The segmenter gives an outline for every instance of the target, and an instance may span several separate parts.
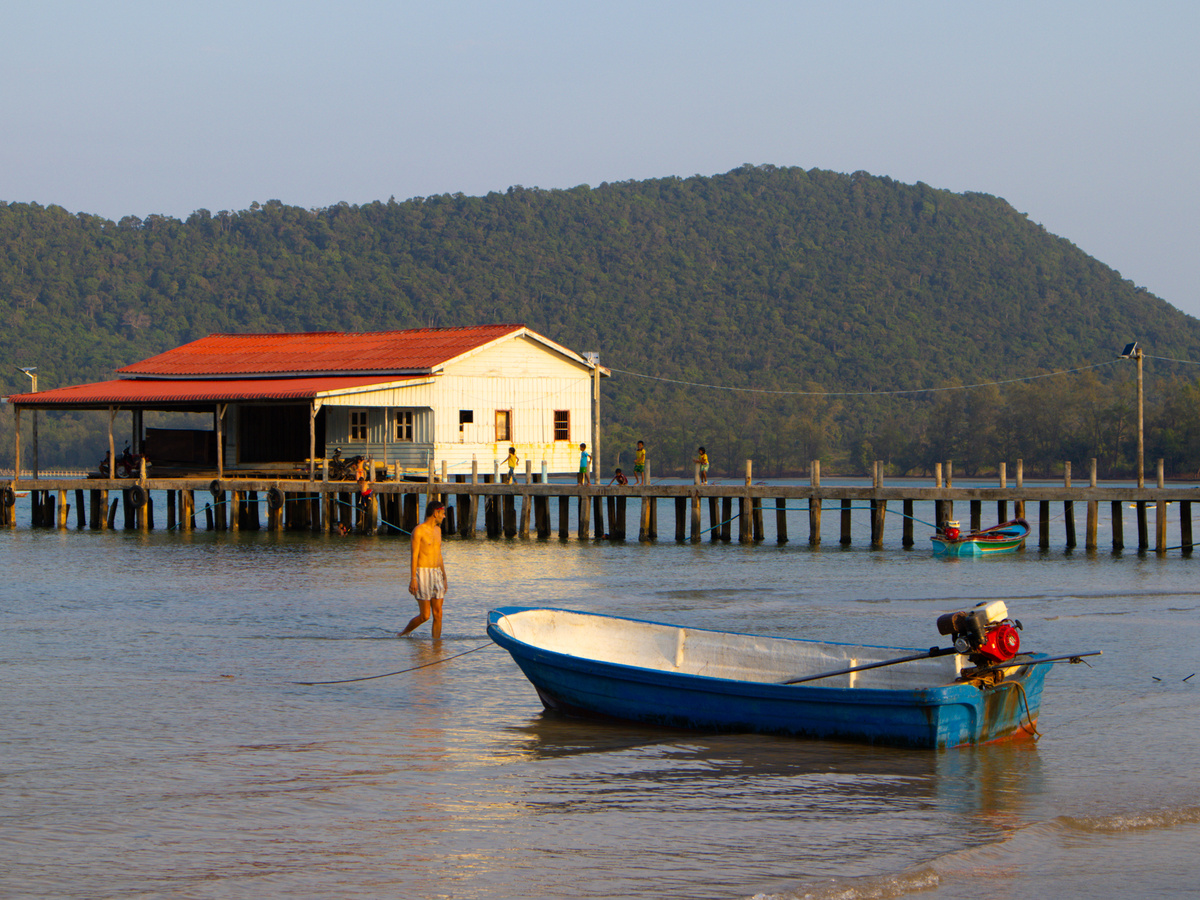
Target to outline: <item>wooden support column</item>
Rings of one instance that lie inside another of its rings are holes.
[[[503,532],[505,536],[510,538],[516,536],[517,532],[517,528],[515,504],[515,496],[509,492],[501,496],[503,511]]]
[[[970,503],[970,527],[973,532],[980,531],[982,524],[982,501],[973,499]]]
[[[694,543],[701,541],[701,502],[699,492],[694,492],[691,497],[690,510],[691,514],[690,519],[690,541]]]
[[[847,499],[842,499],[840,504],[841,506],[841,532],[840,541],[843,546],[847,546],[852,543],[851,528],[851,500]]]
[[[751,497],[750,501],[752,524],[752,532],[753,540],[756,544],[762,542],[764,538],[764,527],[762,503],[762,498],[758,497]]]
[[[626,539],[627,527],[626,510],[627,498],[623,495],[617,497],[616,509],[616,518],[613,524],[617,539],[623,541]]]
[[[591,513],[590,493],[587,485],[580,485],[580,489],[577,495],[578,508],[577,537],[581,540],[587,540],[590,535],[591,525],[590,521]]]
[[[713,496],[708,497],[709,521],[709,529],[708,534],[710,542],[715,543],[721,541],[720,514],[720,498]]]
[[[642,494],[641,501],[640,528],[639,529],[639,541],[645,542],[651,540],[650,535],[650,506],[654,499]]]
[[[676,526],[675,535],[676,542],[683,542],[687,540],[687,517],[688,506],[687,497],[676,497],[674,502],[675,512],[675,522]]]
[[[788,543],[788,530],[786,512],[787,511],[785,498],[777,497],[776,502],[777,543],[781,545]]]
[[[721,498],[721,507],[720,538],[722,542],[727,543],[731,542],[732,514],[732,497],[725,497]]]
[[[872,546],[878,549],[883,548],[883,540],[887,506],[887,501],[882,499],[873,501],[872,520]]]
[[[606,533],[604,525],[605,521],[604,517],[603,498],[598,494],[593,496],[594,538],[596,540],[602,540]]]
[[[569,519],[570,497],[567,493],[558,496],[559,522],[558,536],[560,540],[564,541],[569,539]]]
[[[173,490],[167,490],[167,506],[166,513],[167,517],[166,526],[169,531],[175,530],[176,524],[176,492]]]
[[[817,492],[820,487],[820,460],[812,460],[810,466],[810,484],[814,491],[809,496],[809,546],[819,546],[821,542],[821,524],[822,502]]]
[[[1077,547],[1074,511],[1074,502],[1068,499],[1064,504],[1064,521],[1066,533],[1066,546],[1068,550]],[[1064,488],[1071,488],[1071,461],[1064,461]]]
[[[1181,552],[1185,555],[1191,554],[1193,550],[1193,537],[1192,516],[1191,511],[1192,501],[1185,500],[1179,502]]]
[[[1112,548],[1114,552],[1118,552],[1124,549],[1123,532],[1123,504],[1120,500],[1111,502],[1112,526]]]
[[[1017,459],[1016,486],[1019,491],[1023,489],[1023,459]],[[1014,504],[1014,514],[1016,518],[1025,518],[1025,499],[1017,499]]]
[[[1003,523],[1009,520],[1007,509],[1007,500],[1002,499],[997,501],[997,523]],[[1004,490],[1007,486],[1006,481],[1006,463],[1001,461],[998,465],[998,473],[999,487]]]
[[[75,489],[75,496],[76,520],[76,530],[85,530],[87,523],[86,514],[87,510],[85,504],[85,495],[83,489]]]
[[[1085,550],[1096,551],[1098,542],[1098,500],[1088,500],[1086,506],[1086,517]],[[1089,462],[1089,487],[1094,490],[1097,486],[1097,458],[1091,458]]]
[[[902,533],[902,547],[909,548],[914,546],[914,523],[913,519],[914,511],[914,501],[910,499],[906,499],[902,501],[903,520]]]
[[[89,492],[89,528],[92,530],[98,530],[103,528],[103,519],[101,502],[100,497],[101,491],[92,488]]]
[[[66,491],[60,489],[57,493],[58,510],[57,511],[57,528],[61,530],[66,530],[69,510],[69,505],[66,501]]]
[[[657,497],[652,497],[650,501],[649,526],[649,534],[650,540],[654,541],[658,538],[657,519],[658,506]]]
[[[1156,502],[1156,554],[1160,556],[1165,555],[1167,547],[1167,502],[1161,499]],[[1157,487],[1161,490],[1164,486],[1164,460],[1160,458],[1157,462]]]
[[[1049,501],[1039,501],[1039,549],[1049,549],[1050,543],[1050,505]]]

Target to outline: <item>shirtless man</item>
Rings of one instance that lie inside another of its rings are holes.
[[[441,548],[441,525],[446,515],[444,504],[438,501],[431,501],[427,504],[425,521],[414,528],[411,538],[411,576],[408,591],[415,597],[420,611],[397,636],[403,637],[433,616],[432,635],[434,639],[440,639],[442,622],[442,606],[448,583]]]

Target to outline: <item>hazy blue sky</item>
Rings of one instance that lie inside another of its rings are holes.
[[[7,2],[0,17],[0,200],[53,204],[114,219],[160,213],[183,218],[198,208],[240,210],[270,198],[310,208],[445,193],[483,194],[516,184],[552,188],[672,175],[716,174],[746,163],[866,172],[941,188],[997,194],[1029,217],[1190,314],[1200,315],[1197,239],[1200,233],[1200,2],[852,2],[520,2],[245,0],[118,2]]]

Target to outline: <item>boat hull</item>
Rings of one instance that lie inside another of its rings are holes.
[[[690,674],[584,657],[534,645],[520,638],[520,615],[540,611],[509,606],[489,613],[488,636],[508,651],[534,687],[546,708],[571,714],[598,715],[658,725],[711,731],[752,732],[925,748],[946,748],[1009,738],[1031,730],[1036,724],[1045,672],[1045,666],[1018,666],[996,687],[960,682],[913,689],[883,689],[755,682]],[[615,618],[576,613],[569,615],[611,621]]]

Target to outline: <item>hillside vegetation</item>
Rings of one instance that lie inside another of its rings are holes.
[[[945,458],[971,472],[1020,456],[1032,467],[1097,455],[1108,472],[1129,470],[1134,400],[1131,362],[1025,384],[928,394],[848,396],[992,382],[1110,362],[1125,342],[1137,339],[1152,356],[1200,362],[1200,324],[990,195],[954,193],[858,173],[746,166],[716,177],[670,178],[550,191],[519,187],[481,197],[450,195],[306,211],[274,200],[240,212],[198,210],[185,221],[159,216],[112,221],[34,204],[0,204],[0,349],[15,366],[7,390],[26,389],[16,365],[37,365],[43,388],[100,379],[118,367],[212,332],[362,330],[518,321],[576,350],[597,350],[616,374],[605,383],[602,404],[605,460],[643,438],[658,472],[688,469],[697,444],[706,444],[718,470],[752,457],[762,475],[801,471],[815,456],[848,473],[879,457],[898,471],[918,472]],[[1192,371],[1147,361],[1152,451],[1169,457],[1174,470],[1197,469],[1186,394]],[[99,452],[98,426],[88,418],[43,415],[42,463],[92,463]],[[11,438],[0,447],[11,459]]]

